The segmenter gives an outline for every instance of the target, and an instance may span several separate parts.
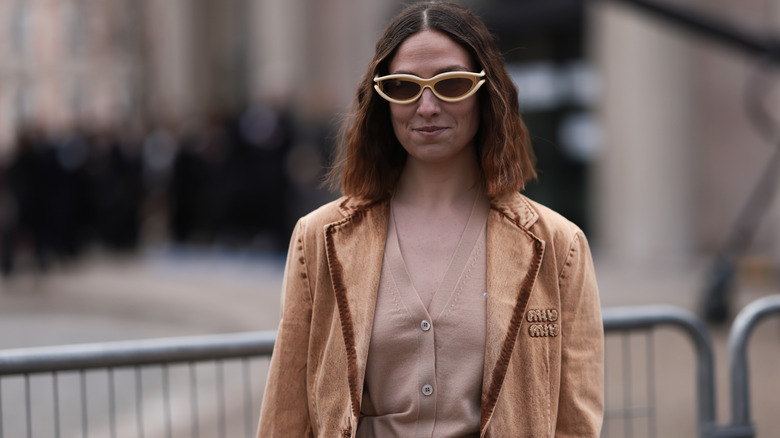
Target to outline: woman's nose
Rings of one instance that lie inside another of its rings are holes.
[[[426,116],[438,114],[440,111],[440,105],[441,101],[435,96],[431,89],[427,88],[423,90],[418,103],[418,107],[417,112],[421,115]]]

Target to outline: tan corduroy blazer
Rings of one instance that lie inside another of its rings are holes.
[[[487,333],[482,394],[481,437],[598,437],[603,413],[603,330],[595,275],[587,240],[578,228],[558,214],[516,193],[492,199],[487,228]],[[303,217],[296,226],[291,243],[283,287],[282,315],[262,406],[258,437],[352,437],[358,424],[368,350],[387,231],[389,200],[367,205],[343,197]]]

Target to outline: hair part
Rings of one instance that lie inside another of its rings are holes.
[[[491,197],[522,190],[527,181],[536,177],[535,161],[527,128],[520,115],[517,90],[508,74],[494,38],[480,18],[464,7],[447,2],[421,2],[405,8],[391,21],[376,44],[375,54],[359,84],[350,117],[342,124],[336,158],[326,180],[332,189],[340,189],[344,195],[360,198],[370,202],[382,199],[391,194],[406,161],[407,153],[398,141],[392,127],[389,103],[375,93],[373,82],[374,76],[388,74],[388,67],[398,48],[408,37],[424,30],[432,30],[444,33],[468,52],[478,69],[484,69],[486,82],[477,93],[479,101],[480,123],[474,141],[481,179],[487,195]]]

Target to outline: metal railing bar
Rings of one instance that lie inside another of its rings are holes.
[[[215,390],[216,401],[218,408],[218,424],[221,438],[226,438],[226,414],[224,382],[224,363],[221,361],[215,361],[216,387],[216,392]]]
[[[199,429],[199,417],[197,383],[197,371],[195,368],[195,364],[191,362],[189,365],[190,377],[191,408],[192,424],[192,428],[191,435],[197,438],[200,438]]]
[[[769,315],[780,313],[780,294],[759,299],[749,304],[739,312],[733,323],[729,337],[729,361],[731,385],[731,398],[732,402],[731,411],[732,426],[744,427],[745,429],[752,428],[752,423],[750,413],[750,404],[747,350],[749,337],[759,323]]]
[[[697,362],[697,414],[698,436],[704,438],[709,436],[715,428],[714,357],[712,342],[706,325],[691,312],[674,306],[658,305],[654,306],[606,308],[602,310],[602,317],[605,331],[647,329],[659,326],[671,326],[681,329],[688,334],[695,346]]]
[[[26,423],[27,437],[30,438],[32,437],[32,407],[31,398],[30,383],[29,374],[25,374],[24,377],[25,397]]]
[[[246,423],[245,424],[245,434],[248,438],[252,433],[252,420],[253,416],[251,376],[249,358],[246,357],[242,359],[242,369],[244,377],[244,389],[245,403],[244,401],[245,410],[244,414]]]
[[[87,402],[87,393],[85,369],[79,370],[79,375],[81,394],[81,410],[82,430],[82,434],[83,438],[88,438],[88,418],[87,413],[88,409]]]
[[[622,336],[622,350],[623,380],[623,406],[632,406],[631,385],[632,387],[631,370],[630,337],[630,332],[624,332]],[[633,426],[631,422],[624,422],[624,438],[631,438],[632,434]]]
[[[60,417],[59,392],[59,381],[57,372],[52,372],[52,384],[53,388],[54,408],[54,418],[55,438],[60,438]]]
[[[138,438],[144,438],[144,431],[143,400],[143,390],[142,385],[143,385],[141,369],[140,366],[135,366],[135,382],[136,410],[137,420]]]
[[[651,411],[648,418],[648,437],[657,437],[657,424],[656,397],[654,355],[655,348],[654,335],[654,331],[648,331],[645,338],[646,342],[646,364],[647,380],[648,404]]]
[[[115,387],[115,383],[114,368],[108,368],[107,372],[108,382],[109,424],[111,437],[116,438],[116,422]]]
[[[171,409],[170,394],[169,371],[169,364],[163,364],[161,372],[162,372],[162,384],[164,403],[164,408],[166,435],[167,438],[172,438],[172,426]]]
[[[273,349],[276,331],[251,332],[131,341],[121,341],[63,346],[27,348],[0,351],[0,375],[61,371],[168,363],[172,363],[235,358],[258,355],[270,355]]]

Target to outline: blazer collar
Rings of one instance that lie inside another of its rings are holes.
[[[344,215],[343,219],[325,226],[326,252],[347,354],[348,377],[353,421],[358,421],[368,352],[386,239],[390,205],[389,199],[374,203],[366,203],[350,198],[345,198],[339,205],[340,212]]]
[[[539,216],[536,210],[527,198],[517,193],[512,193],[490,198],[491,208],[499,212],[519,228],[527,230],[538,220]]]
[[[510,360],[521,360],[522,355],[513,355],[513,350],[523,321],[523,317],[540,268],[545,246],[544,242],[528,230],[538,219],[538,214],[526,198],[517,193],[491,199],[491,211],[488,219],[487,238],[487,327],[481,410],[481,431],[483,436],[495,408],[508,368]]]

